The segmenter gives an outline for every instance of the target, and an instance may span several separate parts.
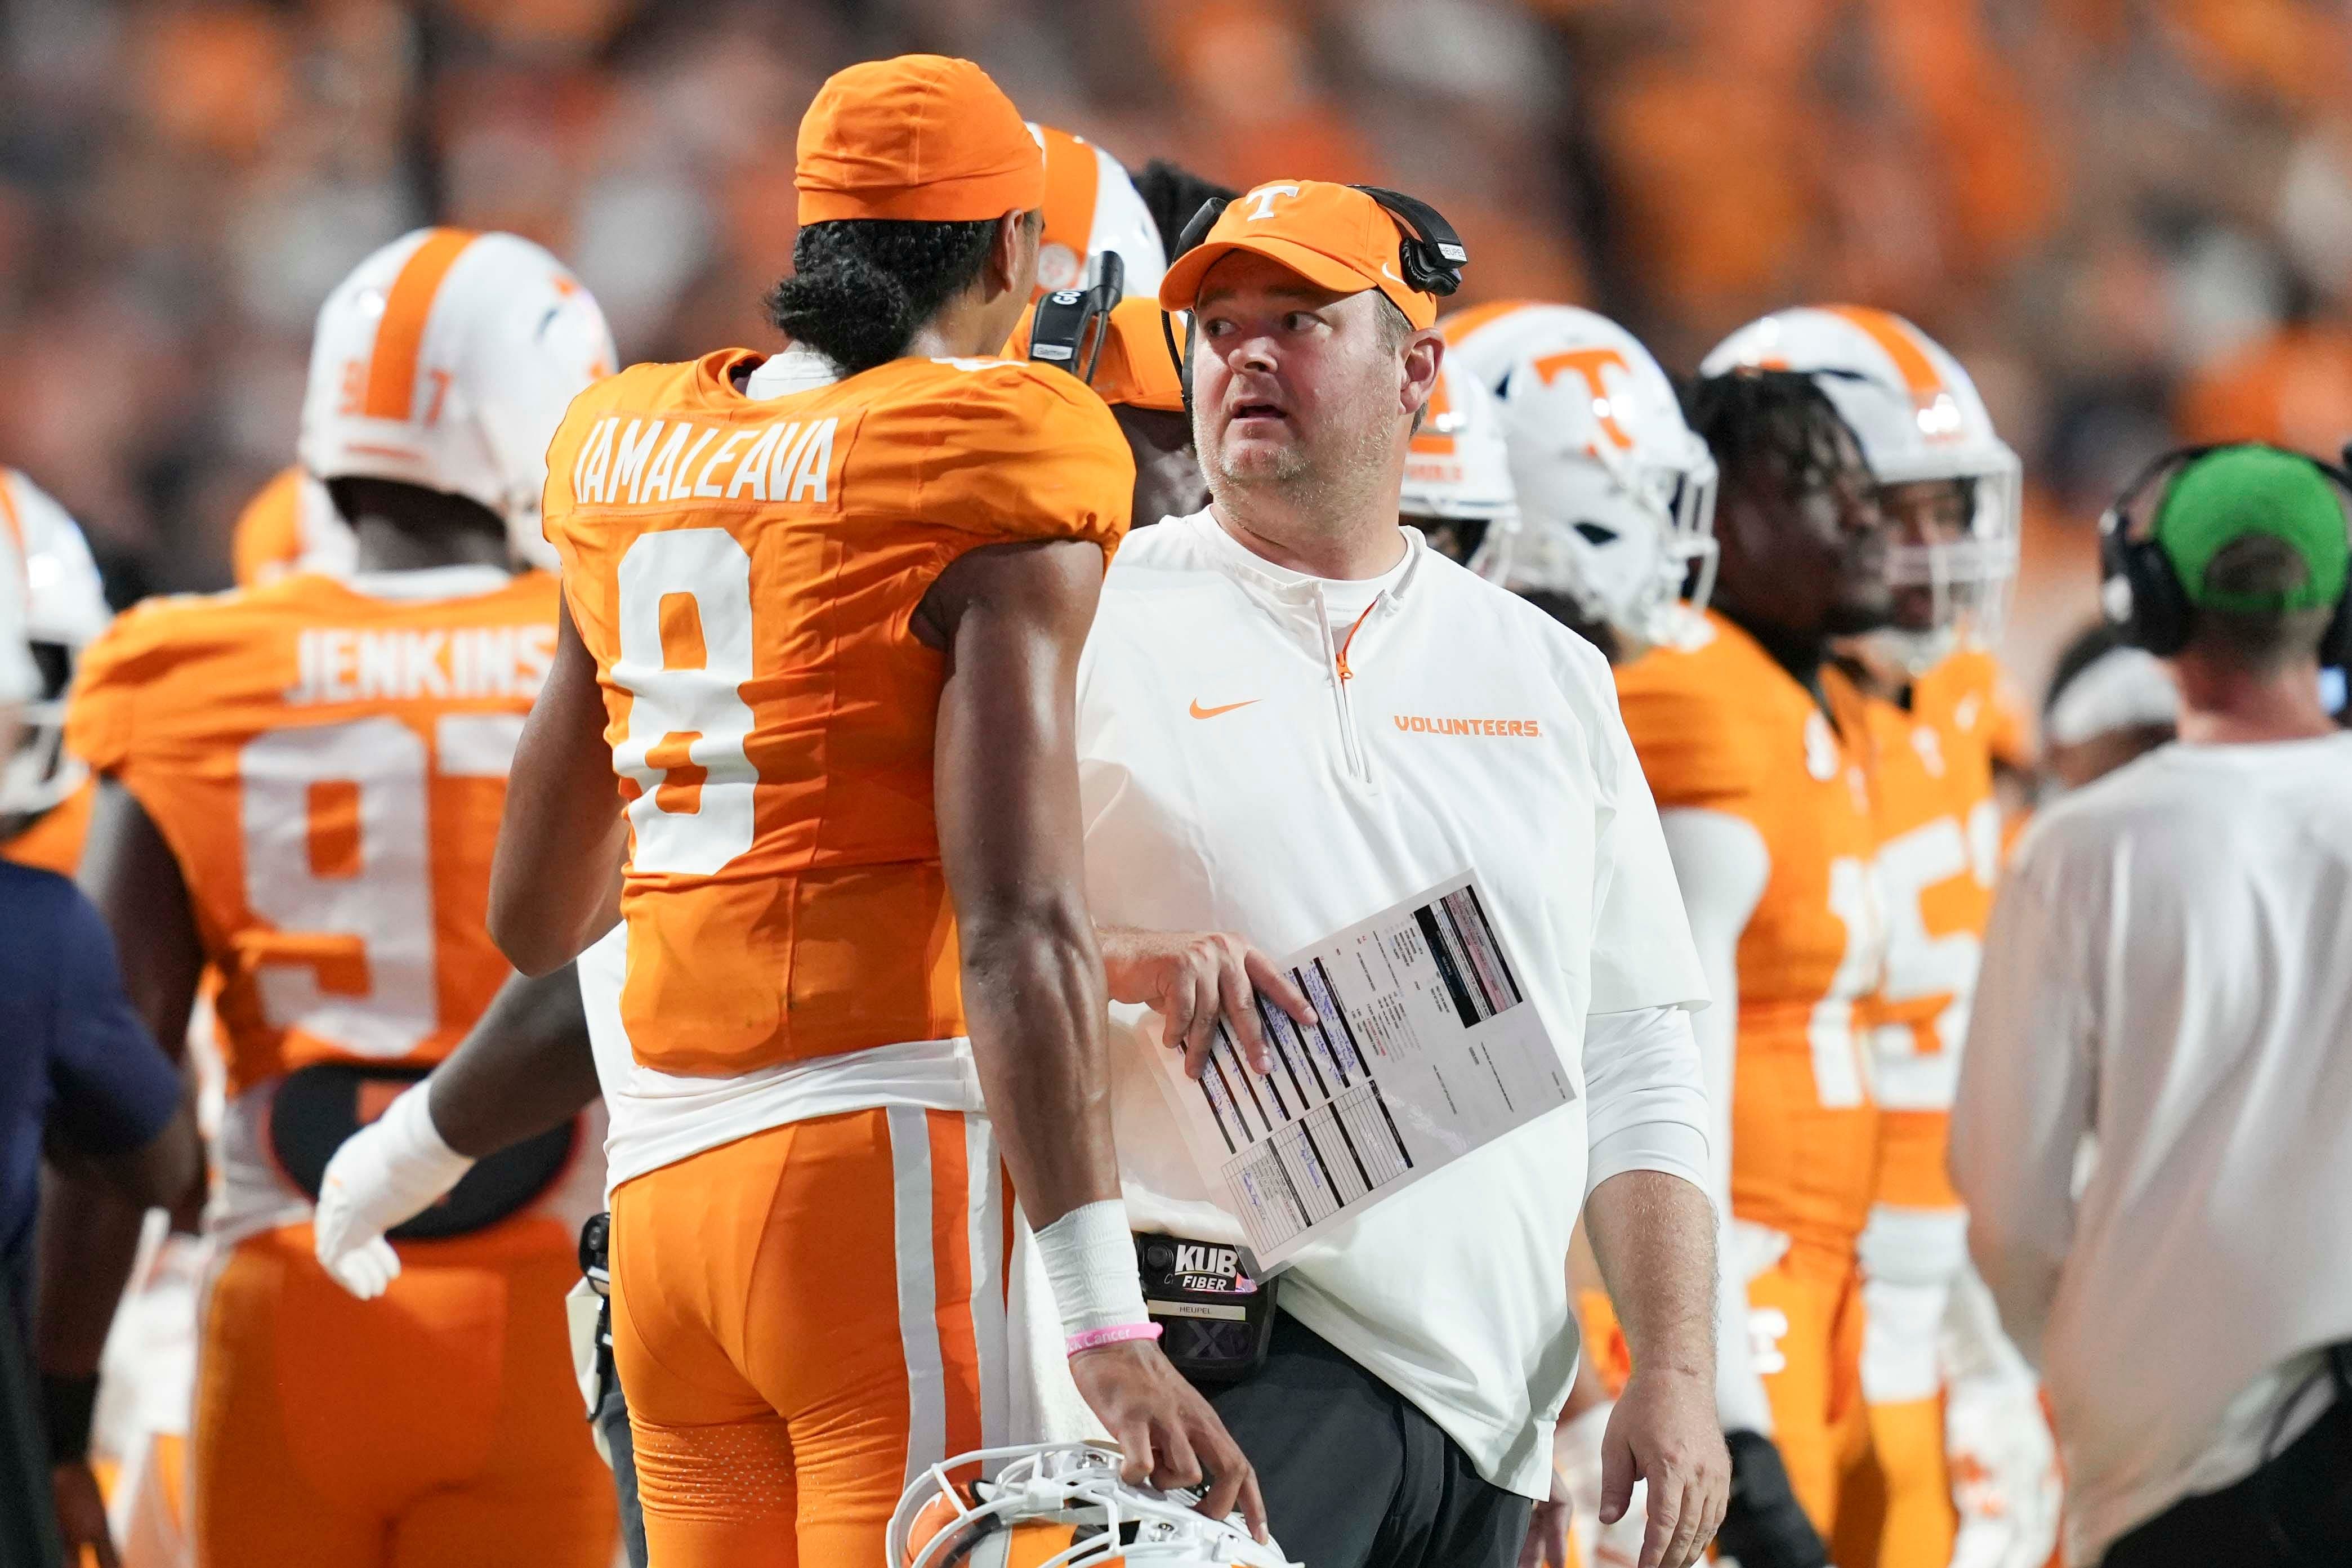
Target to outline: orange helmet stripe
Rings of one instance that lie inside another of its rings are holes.
[[[472,232],[441,227],[431,232],[405,261],[388,293],[372,352],[362,413],[369,418],[405,420],[411,417],[421,341],[439,287],[457,256],[477,237]]]
[[[1930,407],[1948,389],[1933,362],[1911,329],[1896,316],[1873,308],[1839,305],[1822,308],[1827,312],[1859,329],[1889,356],[1916,407]]]
[[[1532,302],[1514,299],[1488,303],[1447,315],[1437,323],[1441,334],[1448,344],[1458,343],[1464,337],[1504,315],[1528,306]]]
[[[25,541],[20,519],[17,513],[8,471],[0,470],[0,525],[4,525],[13,538],[19,554],[23,553]]]
[[[1088,257],[1101,171],[1093,146],[1070,133],[1040,124],[1038,131],[1044,146],[1045,172],[1045,225],[1039,244],[1060,243],[1083,260]]]

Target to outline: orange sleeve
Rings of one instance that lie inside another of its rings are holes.
[[[1701,679],[1697,658],[1661,649],[1620,673],[1620,695],[1622,716],[1659,810],[1691,809],[1731,810],[1756,791],[1760,768],[1727,695]]]
[[[2034,747],[2031,722],[2005,676],[1996,670],[1989,694],[1990,711],[1988,742],[1989,754],[1996,763],[2019,771],[2030,771],[2034,765]]]
[[[129,761],[137,727],[136,712],[142,689],[168,670],[173,658],[166,632],[171,617],[170,601],[151,601],[121,613],[97,641],[81,652],[65,722],[65,746],[101,774],[118,773]]]
[[[299,517],[301,470],[291,465],[277,475],[250,501],[237,518],[233,533],[232,552],[235,580],[238,585],[250,587],[291,568],[304,553]]]
[[[916,505],[923,523],[980,537],[974,543],[1066,538],[1093,540],[1110,557],[1129,526],[1135,473],[1131,453],[1113,414],[1090,389],[1056,368],[1008,361],[987,364],[936,383],[936,390],[870,409],[857,438],[860,459],[869,459],[883,443],[894,443],[909,466]]]

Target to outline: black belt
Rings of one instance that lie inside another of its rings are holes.
[[[429,1069],[328,1062],[309,1065],[284,1075],[270,1098],[263,1143],[286,1177],[315,1202],[328,1162],[346,1140],[380,1114],[393,1098],[425,1077]],[[578,1134],[576,1120],[481,1158],[441,1201],[386,1233],[394,1242],[449,1239],[485,1229],[527,1209],[557,1183],[572,1160]]]

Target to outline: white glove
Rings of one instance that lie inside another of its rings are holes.
[[[2002,1333],[1989,1292],[1971,1267],[1956,1278],[1944,1321],[1941,1349],[1947,1381],[1946,1437],[1958,1522],[1952,1568],[2039,1568],[2049,1559],[2061,1524],[2063,1478],[2033,1373]]]
[[[362,1301],[381,1296],[401,1270],[400,1260],[383,1234],[423,1211],[451,1190],[476,1162],[449,1148],[430,1120],[427,1082],[420,1082],[395,1098],[382,1116],[344,1141],[326,1166],[314,1215],[314,1251],[320,1262],[341,1285]]]
[[[2063,1487],[2054,1447],[2032,1383],[1980,1375],[1952,1385],[1947,1392],[1947,1446],[1958,1521],[1952,1568],[2040,1568],[2050,1557],[2059,1530]]]

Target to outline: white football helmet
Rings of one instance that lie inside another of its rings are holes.
[[[467,497],[504,518],[516,554],[536,566],[555,566],[539,523],[547,448],[570,402],[615,366],[616,352],[600,308],[565,267],[543,248],[512,235],[434,228],[415,231],[374,252],[332,291],[319,313],[298,447],[303,466],[322,481],[349,476],[389,479]]]
[[[23,707],[24,744],[0,766],[0,814],[30,817],[48,810],[79,789],[88,768],[63,749],[65,706],[81,651],[102,632],[112,618],[96,567],[81,531],[63,507],[16,470],[0,469],[0,528],[11,532],[20,547],[26,597],[24,636],[40,675],[40,691]]]
[[[932,1468],[906,1491],[887,1529],[886,1562],[889,1568],[1293,1568],[1276,1547],[1256,1542],[1236,1518],[1220,1523],[1197,1512],[1181,1499],[1128,1485],[1119,1479],[1120,1456],[1117,1448],[1096,1443],[1066,1443],[985,1449],[951,1458]],[[961,1485],[948,1473],[955,1469],[1001,1462],[995,1480]]]
[[[1673,384],[1647,350],[1619,325],[1590,310],[1561,305],[1523,304],[1474,311],[1441,323],[1454,357],[1498,397],[1521,527],[1507,583],[1517,590],[1563,593],[1591,621],[1611,626],[1632,653],[1669,639],[1685,583],[1697,570],[1691,604],[1702,609],[1712,591],[1717,552],[1712,528],[1717,470],[1706,444],[1685,423]]]
[[[1073,133],[1028,121],[1028,129],[1046,156],[1045,229],[1040,242],[1036,295],[1087,286],[1091,260],[1105,250],[1118,253],[1123,265],[1123,292],[1129,297],[1154,297],[1169,265],[1160,230],[1123,165],[1103,149]]]
[[[1491,394],[1467,371],[1453,366],[1450,356],[1440,366],[1439,379],[1408,451],[1399,509],[1402,516],[1485,525],[1465,564],[1489,580],[1505,582],[1521,522],[1498,408]]]
[[[1916,675],[1943,659],[1964,639],[1988,646],[1999,638],[2018,566],[2022,465],[1994,430],[1988,410],[1966,371],[1944,348],[1901,317],[1868,307],[1821,306],[1780,310],[1741,328],[1707,354],[1700,372],[1715,376],[1744,366],[1812,373],[1856,435],[1874,479],[1882,486],[1943,480],[1969,481],[1973,504],[1966,538],[1928,543],[1898,542],[1889,552],[1889,577],[1897,591],[1926,591],[1930,596],[1926,622],[1874,634]]]

